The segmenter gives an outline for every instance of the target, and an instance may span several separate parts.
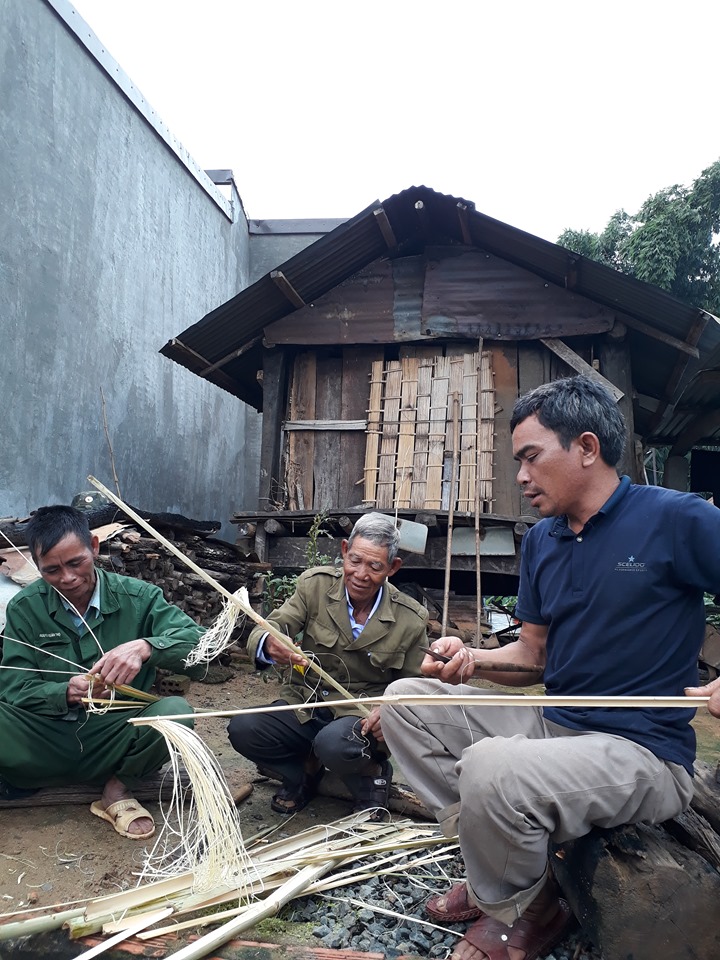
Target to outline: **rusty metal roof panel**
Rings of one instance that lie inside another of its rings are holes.
[[[426,245],[472,245],[531,271],[548,282],[598,302],[681,342],[691,337],[699,319],[708,320],[696,345],[700,359],[690,358],[678,372],[676,347],[655,341],[639,328],[630,331],[634,379],[640,392],[661,399],[671,383],[673,402],[701,367],[720,365],[720,323],[713,317],[682,303],[660,289],[580,256],[564,248],[476,211],[473,202],[436,192],[426,186],[413,186],[381,202],[377,201],[214,310],[163,347],[160,352],[260,409],[263,395],[254,375],[262,365],[260,340],[267,325],[291,315],[301,303],[309,304],[380,257],[406,257],[422,253]]]

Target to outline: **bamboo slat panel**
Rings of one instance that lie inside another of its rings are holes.
[[[468,514],[475,510],[476,490],[479,494],[482,513],[492,510],[493,486],[495,398],[491,351],[477,352],[454,344],[449,356],[431,356],[425,351],[407,351],[400,361],[374,362],[371,374],[365,466],[365,502],[383,509],[447,510],[451,507]],[[458,466],[455,489],[451,490],[453,442],[453,411],[457,408],[459,421]]]

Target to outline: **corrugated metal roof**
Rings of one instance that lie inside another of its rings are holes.
[[[720,364],[720,322],[709,314],[683,303],[656,287],[635,279],[476,211],[473,203],[417,185],[370,206],[277,267],[305,303],[310,303],[382,256],[396,257],[421,252],[427,244],[471,244],[539,275],[547,281],[603,304],[637,321],[630,333],[634,389],[656,401],[661,414],[638,406],[636,427],[641,434],[668,432],[667,417],[684,388],[699,370]],[[163,347],[161,353],[262,410],[262,391],[255,378],[262,365],[262,347],[259,339],[268,325],[296,311],[269,273],[197,322]],[[678,341],[696,341],[699,359],[648,336],[642,324]],[[692,336],[702,327],[698,340]]]

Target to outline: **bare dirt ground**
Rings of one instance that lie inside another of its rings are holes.
[[[110,825],[91,814],[87,803],[0,809],[0,914],[50,911],[55,905],[87,900],[136,886],[143,862],[146,843],[128,840],[115,833]],[[351,811],[346,801],[318,796],[304,811],[290,819],[271,811],[269,801],[278,784],[259,778],[255,766],[236,754],[227,740],[225,718],[198,719],[195,727],[218,758],[232,790],[254,780],[254,793],[238,807],[245,840],[270,827],[278,828],[276,836],[298,833],[305,828],[344,817]],[[188,699],[197,710],[224,710],[269,702],[277,696],[277,682],[267,682],[247,664],[233,664],[233,677],[219,684],[192,683]],[[720,758],[720,722],[702,710],[694,721],[699,743],[698,757],[715,766]],[[160,803],[144,801],[159,826],[161,822]],[[539,686],[525,692],[542,692]]]
[[[31,909],[43,912],[58,904],[82,901],[133,887],[137,884],[147,842],[132,841],[118,835],[109,824],[91,814],[87,803],[0,810],[0,915]],[[255,784],[253,794],[238,807],[245,839],[269,827],[278,827],[278,833],[297,833],[309,826],[339,818],[349,813],[349,803],[320,797],[294,818],[284,817],[270,810],[269,801],[279,784],[261,780]],[[192,683],[188,699],[197,710],[223,710],[269,702],[277,696],[278,684],[265,682],[248,666],[233,666],[234,677],[220,684]],[[197,719],[195,728],[218,758],[232,790],[258,779],[256,768],[232,750],[225,732],[227,720],[223,718]],[[159,803],[144,801],[159,827],[161,820]]]

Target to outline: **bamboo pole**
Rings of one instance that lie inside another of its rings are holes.
[[[449,596],[451,569],[451,553],[455,503],[458,459],[458,451],[459,439],[458,435],[459,417],[459,400],[458,391],[453,391],[452,396],[452,458],[451,479],[448,506],[448,519],[443,600],[442,622],[441,631],[443,636],[447,635],[449,603]]]
[[[565,696],[488,694],[480,696],[460,695],[416,695],[397,694],[374,697],[368,697],[345,701],[324,702],[323,706],[330,707],[360,704],[375,705],[387,704],[397,706],[536,707],[607,707],[630,708],[696,708],[708,703],[710,696],[693,697],[680,695],[674,696]],[[195,719],[289,711],[307,709],[306,703],[247,708],[227,711],[208,711],[168,716],[164,716],[163,720]],[[155,718],[138,718],[129,718],[129,723],[136,725],[145,725],[155,723]]]
[[[474,646],[479,648],[481,644],[482,630],[482,614],[483,610],[482,597],[480,516],[481,508],[480,485],[480,474],[481,460],[480,443],[482,419],[481,402],[481,374],[480,370],[483,344],[483,340],[481,337],[478,344],[477,377],[476,438],[475,461],[475,486],[474,509],[475,540],[476,582],[476,632]]]
[[[297,653],[299,648],[273,624],[262,617],[250,606],[230,592],[156,530],[144,519],[93,476],[88,476],[88,481],[138,524],[142,527],[194,572],[210,585],[226,599],[235,604],[248,616],[270,634],[290,652]],[[353,700],[352,694],[325,671],[312,658],[308,658],[308,668],[319,675],[321,679],[348,700]],[[365,716],[370,714],[361,704],[358,712]]]
[[[267,917],[275,915],[290,900],[300,895],[309,884],[314,882],[332,869],[338,861],[333,858],[313,867],[306,867],[285,883],[269,897],[261,903],[253,907],[242,915],[231,920],[218,929],[202,937],[173,954],[174,960],[197,960],[206,956],[213,950],[225,944],[238,933],[251,927]]]

